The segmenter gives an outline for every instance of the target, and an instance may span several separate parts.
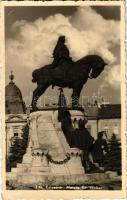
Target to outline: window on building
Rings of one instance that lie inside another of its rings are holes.
[[[14,136],[18,136],[18,133],[14,133]]]
[[[14,126],[13,129],[14,133],[19,133],[19,127],[18,126]]]

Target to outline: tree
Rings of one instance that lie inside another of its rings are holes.
[[[21,163],[22,161],[23,155],[25,154],[28,143],[29,127],[27,124],[23,129],[23,131],[22,138],[17,137],[19,136],[14,136],[11,140],[12,144],[10,148],[10,151],[8,159],[7,157],[6,166],[6,170],[9,171],[10,171],[12,167],[16,167],[17,163]]]
[[[121,172],[121,144],[117,139],[115,134],[112,134],[112,135],[109,145],[109,152],[106,154],[104,164],[106,172],[107,171],[116,171],[120,176]]]

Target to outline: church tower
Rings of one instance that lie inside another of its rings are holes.
[[[12,70],[11,73],[9,77],[10,81],[8,85],[5,88],[5,105],[6,123],[6,128],[5,126],[6,132],[6,140],[7,144],[6,148],[7,152],[7,157],[9,154],[10,148],[12,145],[13,141],[16,137],[20,137],[18,138],[22,139],[23,129],[26,125],[27,121],[27,116],[25,107],[25,103],[23,101],[22,95],[20,90],[16,85],[14,82],[14,76]]]
[[[25,105],[23,101],[21,92],[19,88],[15,85],[14,80],[14,76],[12,70],[11,73],[9,77],[10,81],[8,85],[6,86],[5,91],[5,100],[6,114],[25,114]]]

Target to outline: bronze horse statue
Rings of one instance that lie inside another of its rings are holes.
[[[37,83],[37,87],[34,91],[31,106],[32,104],[32,109],[35,110],[38,108],[36,107],[38,98],[43,94],[48,87],[52,85],[52,87],[57,86],[64,88],[67,87],[67,88],[71,88],[73,90],[72,97],[72,106],[75,107],[78,105],[80,94],[84,84],[87,82],[88,78],[92,79],[93,78],[97,78],[101,73],[104,69],[105,65],[107,65],[101,57],[97,55],[88,55],[79,60],[75,62],[62,58],[61,59],[58,64],[56,68],[52,67],[52,64],[47,65],[38,69],[34,70],[32,74],[33,77],[32,82],[36,82]]]

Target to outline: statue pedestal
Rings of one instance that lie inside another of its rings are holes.
[[[46,183],[47,180],[53,181],[57,179],[57,184],[61,184],[63,179],[64,184],[64,179],[68,180],[68,185],[70,180],[72,181],[74,175],[75,177],[75,185],[77,182],[79,183],[78,177],[84,177],[85,173],[81,163],[81,153],[82,153],[79,149],[75,148],[70,148],[59,125],[61,125],[57,121],[58,111],[38,111],[30,114],[29,118],[30,122],[29,133],[29,144],[25,155],[24,155],[22,164],[18,164],[17,168],[13,169],[14,171],[17,183],[26,184],[37,184],[41,182]],[[11,172],[10,174],[10,180],[11,178]],[[71,179],[68,177],[72,177]]]

